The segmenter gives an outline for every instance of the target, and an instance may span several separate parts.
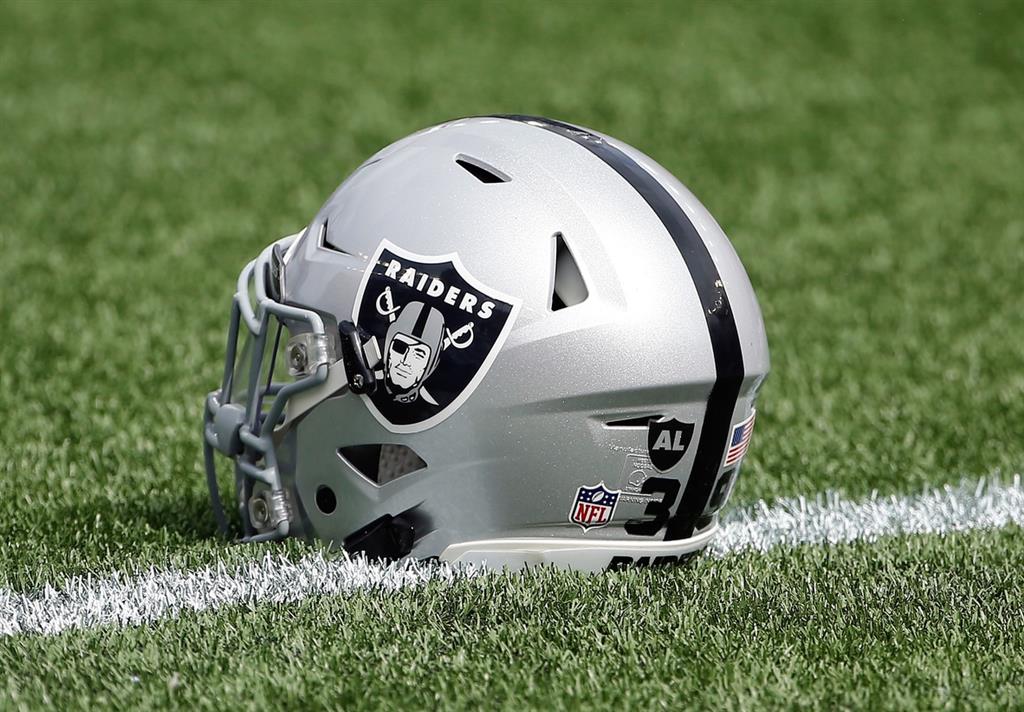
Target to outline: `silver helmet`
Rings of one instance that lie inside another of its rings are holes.
[[[512,568],[543,563],[588,570],[676,562],[710,543],[752,437],[757,390],[768,372],[769,356],[762,316],[748,277],[723,231],[701,203],[665,169],[635,149],[601,133],[552,120],[522,115],[453,120],[404,138],[371,157],[337,189],[305,230],[272,244],[242,270],[233,302],[223,382],[206,400],[204,431],[206,469],[216,518],[227,532],[215,465],[217,450],[232,459],[243,540],[256,541],[295,535],[322,540],[371,557],[417,557]]]

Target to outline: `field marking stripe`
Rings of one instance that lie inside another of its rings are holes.
[[[847,499],[833,492],[810,498],[803,497],[782,499],[769,505],[763,501],[753,506],[726,512],[717,537],[710,546],[712,553],[722,555],[747,550],[766,551],[774,547],[807,544],[834,544],[863,540],[872,541],[882,537],[928,533],[943,534],[952,532],[999,528],[1012,524],[1024,526],[1024,487],[1018,473],[1008,484],[984,479],[931,489],[916,495],[883,497],[875,495],[860,501]]]
[[[200,612],[240,604],[295,602],[309,597],[335,595],[360,590],[393,590],[421,584],[429,580],[449,580],[468,574],[444,565],[427,565],[410,561],[383,565],[370,563],[365,560],[326,555],[319,551],[294,561],[271,554],[238,567],[212,566],[190,571],[152,569],[131,573],[120,573],[102,578],[79,576],[70,577],[58,586],[46,586],[42,590],[26,594],[0,590],[0,636],[22,633],[58,634],[65,631],[111,624],[137,626],[189,612]]]
[[[104,576],[73,576],[35,592],[17,593],[0,588],[0,636],[28,633],[54,635],[70,630],[107,625],[138,626],[185,613],[215,610],[229,605],[292,602],[315,596],[335,595],[360,590],[394,590],[435,580],[448,581],[477,574],[478,570],[458,570],[446,565],[405,562],[382,565],[317,552],[293,561],[272,554],[237,567],[213,566],[190,571],[152,569]],[[764,551],[780,546],[833,544],[911,534],[952,532],[999,528],[1014,524],[1024,526],[1024,488],[1019,474],[1008,483],[981,480],[930,490],[911,496],[870,497],[857,502],[831,492],[812,498],[798,497],[736,509],[726,515],[710,552],[718,557],[749,550]]]

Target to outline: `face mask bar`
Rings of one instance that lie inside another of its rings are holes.
[[[283,254],[300,235],[292,235],[271,245],[241,271],[232,304],[224,371],[220,389],[207,394],[204,413],[204,460],[212,507],[220,531],[227,537],[229,529],[218,486],[214,450],[218,451],[234,461],[236,479],[242,495],[239,509],[243,524],[243,541],[263,541],[285,538],[290,530],[290,506],[281,482],[273,439],[274,429],[280,422],[289,399],[298,393],[326,382],[329,364],[334,361],[333,342],[327,333],[323,319],[313,311],[283,304],[271,295],[278,295]],[[272,380],[281,332],[286,323],[298,326],[305,324],[309,330],[288,341],[289,372],[297,378],[291,382],[276,382]],[[241,353],[241,369],[236,369],[240,333],[251,341],[249,351]],[[268,497],[253,497],[254,483],[264,483]],[[263,376],[263,367],[268,345],[272,346],[268,375]],[[248,383],[236,384],[236,374],[244,374],[248,357]],[[255,301],[255,309],[250,300],[250,284]],[[263,401],[272,398],[265,412]],[[275,329],[271,324],[272,316],[278,323]],[[261,521],[254,522],[254,512]]]

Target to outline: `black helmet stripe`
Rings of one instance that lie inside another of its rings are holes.
[[[716,366],[716,379],[709,396],[691,474],[676,512],[667,524],[665,540],[690,538],[711,495],[729,436],[735,407],[745,370],[739,337],[728,297],[716,265],[698,232],[677,202],[656,179],[626,153],[582,128],[546,118],[521,115],[497,115],[496,117],[530,124],[568,138],[597,156],[627,181],[651,207],[674,240],[695,285],[704,312]]]
[[[424,304],[422,304],[414,326],[412,336],[422,340],[431,308]]]

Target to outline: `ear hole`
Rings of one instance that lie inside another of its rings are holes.
[[[552,283],[552,291],[550,301],[550,309],[554,311],[573,306],[586,300],[589,295],[588,289],[576,261],[566,243],[561,232],[554,235],[555,244],[554,271]]]
[[[385,484],[406,475],[427,468],[426,463],[415,451],[405,445],[393,444],[366,444],[342,447],[338,449],[338,455],[350,466],[367,479],[379,485]]]
[[[322,513],[330,515],[335,511],[337,504],[336,496],[333,490],[329,487],[325,485],[321,485],[316,491],[315,500],[317,507]]]
[[[659,420],[664,417],[659,414],[654,414],[610,421],[605,422],[605,427],[610,428],[647,428],[651,420]]]
[[[482,183],[489,184],[507,182],[511,180],[509,176],[490,165],[480,160],[460,153],[455,159],[456,163]]]

